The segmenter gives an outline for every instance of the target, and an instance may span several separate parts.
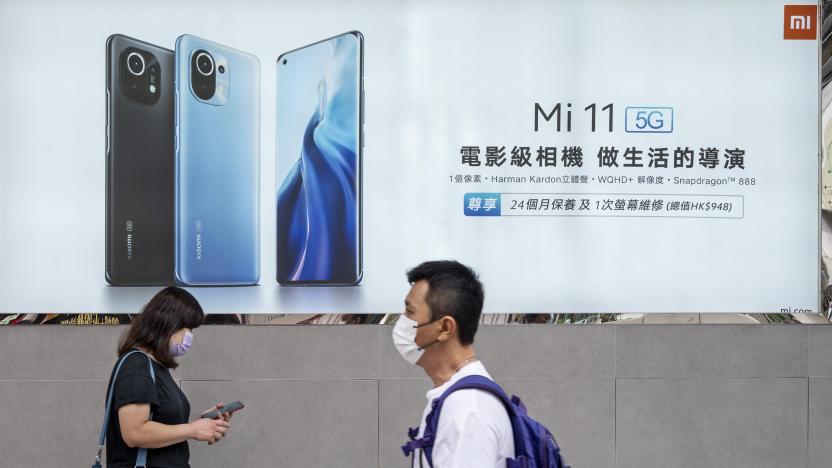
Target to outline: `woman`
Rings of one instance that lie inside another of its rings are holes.
[[[112,401],[106,439],[107,467],[135,467],[139,448],[147,449],[147,466],[155,468],[172,468],[189,467],[189,450],[187,441],[191,439],[212,444],[223,438],[230,428],[230,415],[223,415],[217,420],[201,419],[189,422],[190,406],[188,400],[170,374],[170,370],[179,366],[175,359],[185,354],[190,347],[193,339],[192,331],[201,325],[205,316],[197,300],[185,290],[175,287],[167,287],[155,295],[144,307],[141,314],[135,317],[130,328],[121,338],[118,349],[119,361],[124,361],[112,386]],[[150,369],[152,364],[155,376],[151,376]],[[124,359],[125,355],[136,350],[142,353],[134,352]]]

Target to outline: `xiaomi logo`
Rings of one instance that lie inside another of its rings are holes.
[[[133,233],[134,229],[134,222],[131,220],[127,220],[125,225],[126,231],[126,252],[127,260],[132,260],[134,239]]]
[[[818,16],[817,9],[817,5],[784,5],[784,39],[789,40],[815,40],[817,36],[817,22]]]
[[[203,225],[201,221],[195,221],[195,252],[197,261],[202,261],[203,245],[203,235],[202,233],[203,229]]]

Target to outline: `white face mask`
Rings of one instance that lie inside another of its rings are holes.
[[[424,348],[421,348],[416,344],[415,339],[419,325],[418,323],[404,315],[401,315],[394,326],[392,334],[394,344],[397,350],[405,360],[414,365],[418,362],[424,352]]]

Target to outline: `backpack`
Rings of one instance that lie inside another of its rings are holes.
[[[540,423],[528,416],[526,408],[517,396],[509,397],[497,383],[483,376],[471,375],[461,379],[432,402],[432,408],[426,419],[425,431],[422,438],[418,438],[418,427],[409,429],[408,433],[410,441],[401,448],[408,458],[417,449],[421,449],[432,468],[432,451],[440,414],[445,399],[459,389],[477,389],[489,392],[498,397],[503,403],[507,411],[513,432],[515,451],[515,458],[507,460],[507,468],[567,468],[560,454],[560,449],[550,431]]]

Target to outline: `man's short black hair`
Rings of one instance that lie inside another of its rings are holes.
[[[473,343],[482,311],[484,296],[483,287],[476,273],[470,268],[456,261],[447,260],[425,262],[408,271],[407,276],[409,283],[413,284],[422,280],[427,281],[429,288],[425,298],[430,309],[432,321],[445,316],[452,316],[458,324],[460,344],[468,345]]]

